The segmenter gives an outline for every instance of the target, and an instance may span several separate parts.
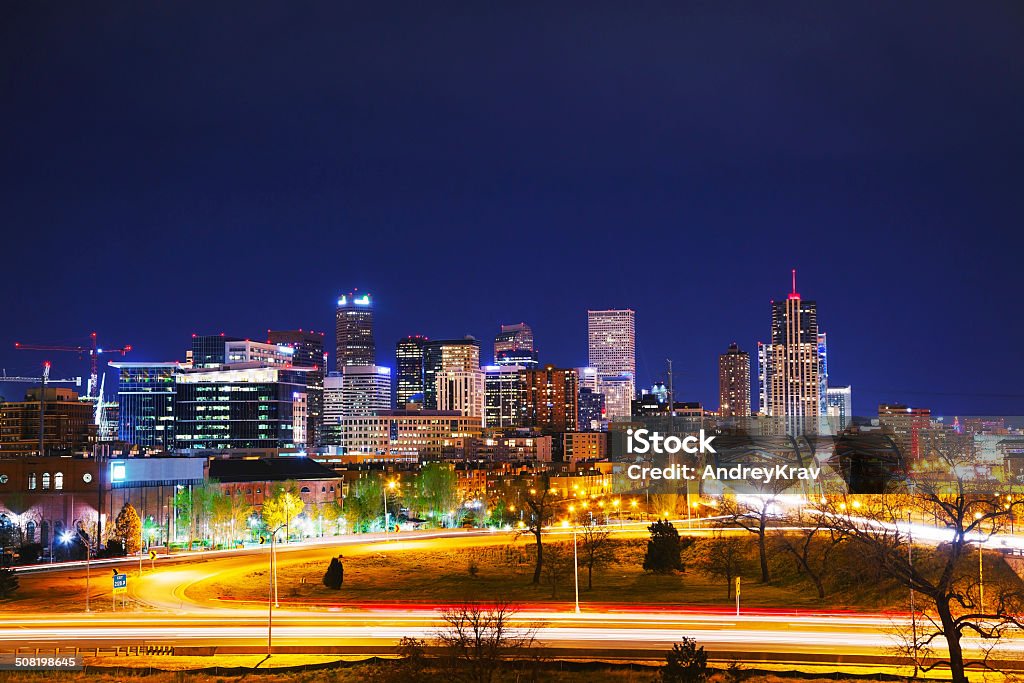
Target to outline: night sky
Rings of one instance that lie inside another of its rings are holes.
[[[131,360],[182,360],[192,332],[262,337],[269,327],[327,330],[331,347],[336,296],[357,286],[376,300],[378,361],[393,366],[393,344],[403,334],[482,338],[485,360],[500,322],[531,323],[543,362],[585,365],[587,308],[630,307],[637,311],[639,385],[662,379],[665,357],[674,359],[677,396],[717,407],[717,356],[734,340],[750,353],[769,334],[770,300],[787,295],[791,268],[797,268],[800,294],[818,301],[820,324],[829,336],[831,384],[853,384],[855,412],[871,413],[882,400],[906,402],[945,414],[1024,414],[1024,318],[1021,301],[1024,194],[1024,12],[1020,3],[867,2],[743,3],[334,3],[49,3],[32,0],[0,4],[0,218],[4,239],[0,365],[11,374],[34,374],[44,355],[13,351],[13,341],[84,343],[95,328],[106,345],[131,343]],[[85,374],[86,362],[53,355],[55,376]],[[11,399],[25,387],[7,385],[0,390]]]

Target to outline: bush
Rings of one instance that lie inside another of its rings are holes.
[[[43,548],[41,544],[37,543],[30,543],[21,546],[18,550],[19,564],[34,564],[38,562],[43,553]]]
[[[13,568],[4,568],[0,570],[0,599],[10,597],[18,590],[19,586],[18,580]]]
[[[104,558],[122,557],[126,555],[124,546],[117,538],[108,540],[104,549],[98,556]]]
[[[340,590],[342,586],[344,578],[344,569],[341,560],[342,555],[331,559],[329,566],[323,577],[322,581],[325,586],[333,590]]]
[[[681,571],[685,568],[680,557],[684,546],[677,531],[669,520],[658,520],[647,528],[651,535],[647,544],[647,548],[643,563],[643,570],[666,573],[675,570]],[[692,544],[692,539],[686,539],[686,547]]]
[[[684,637],[680,643],[673,644],[672,650],[668,653],[665,666],[660,669],[660,683],[702,683],[708,679],[710,671],[707,665],[707,654],[702,646],[698,646],[694,639]]]

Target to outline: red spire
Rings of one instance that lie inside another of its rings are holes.
[[[796,289],[796,269],[792,269],[792,290],[788,298],[791,299],[799,299],[800,297]]]

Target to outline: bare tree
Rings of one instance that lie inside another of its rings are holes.
[[[696,546],[691,559],[697,571],[710,577],[724,579],[727,587],[727,598],[733,598],[734,579],[740,575],[744,561],[744,543],[735,535],[724,536],[719,532],[713,537],[702,541]]]
[[[1019,581],[991,582],[981,584],[972,546],[999,532],[1024,503],[994,494],[971,490],[964,478],[955,474],[967,460],[957,453],[945,452],[937,455],[949,468],[950,478],[938,484],[918,482],[909,493],[860,498],[848,495],[835,496],[820,506],[827,526],[856,547],[865,559],[876,564],[882,574],[926,599],[927,606],[919,617],[915,614],[912,650],[916,653],[931,649],[936,642],[945,642],[947,658],[934,660],[921,667],[925,671],[943,665],[950,666],[953,683],[966,683],[962,637],[969,635],[994,644],[1008,629],[1024,627],[1019,615],[1024,614],[1024,600]],[[937,527],[946,529],[946,540],[935,546],[914,545],[912,554],[906,524],[913,517],[935,522]]]
[[[557,589],[564,579],[569,576],[574,569],[574,565],[570,549],[565,543],[548,544],[544,567],[543,576],[545,580],[551,587],[551,596],[554,600],[557,596]]]
[[[544,559],[544,550],[542,536],[544,528],[548,526],[554,515],[553,496],[549,487],[549,477],[541,474],[533,484],[528,479],[521,479],[517,484],[520,489],[520,499],[526,507],[525,531],[533,535],[536,547],[536,557],[532,583],[538,586],[541,582]]]
[[[525,657],[535,641],[536,627],[511,625],[516,611],[507,601],[492,604],[468,603],[446,609],[441,613],[444,624],[436,634],[437,643],[446,656],[455,680],[473,683],[491,683],[502,661]]]
[[[803,524],[798,531],[779,531],[775,537],[781,549],[794,558],[800,570],[810,578],[815,587],[819,598],[825,598],[825,589],[824,578],[830,569],[832,553],[843,540],[843,535],[830,528],[828,520],[821,513],[814,513],[809,516],[805,516],[802,521],[794,520],[794,525]]]
[[[761,582],[766,584],[770,582],[767,542],[767,535],[774,516],[774,511],[777,504],[774,496],[768,495],[750,496],[738,498],[724,498],[720,507],[720,514],[727,517],[726,524],[732,524],[740,527],[755,535],[757,539]]]
[[[587,515],[578,521],[580,529],[579,539],[579,552],[580,560],[587,570],[587,589],[592,591],[592,580],[594,569],[609,565],[614,559],[614,543],[609,529],[598,525],[591,516]]]

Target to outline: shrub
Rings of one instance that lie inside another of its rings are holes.
[[[660,669],[660,683],[702,683],[708,679],[710,672],[707,663],[707,654],[702,646],[698,646],[694,639],[684,637],[680,643],[673,644],[672,650],[668,653],[665,666]]]
[[[643,563],[643,570],[666,573],[675,570],[682,571],[684,567],[681,558],[683,546],[678,532],[669,520],[658,520],[648,527],[651,535],[647,544],[647,548]],[[692,543],[692,539],[688,539],[687,545]]]
[[[340,555],[331,559],[330,563],[322,581],[325,586],[333,590],[340,590],[342,586],[344,578],[344,570]]]

